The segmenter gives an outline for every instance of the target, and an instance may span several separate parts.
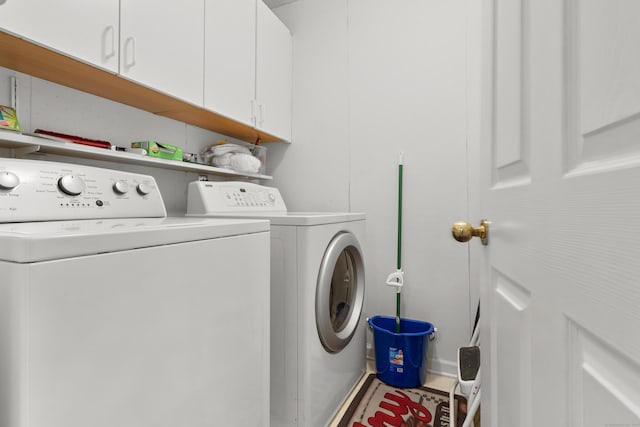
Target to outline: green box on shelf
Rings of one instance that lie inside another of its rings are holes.
[[[138,141],[131,143],[131,148],[137,148],[146,150],[148,156],[153,157],[170,160],[174,160],[183,161],[183,148],[164,143],[153,141]]]
[[[18,120],[16,112],[14,108],[6,106],[0,105],[0,128],[12,130],[17,131],[23,131]]]

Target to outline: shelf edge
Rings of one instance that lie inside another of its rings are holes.
[[[13,149],[13,150],[30,147],[39,147],[38,152],[45,154],[52,154],[70,157],[124,163],[200,174],[221,176],[271,180],[271,176],[266,175],[242,173],[228,169],[193,163],[160,159],[124,152],[114,151],[106,149],[87,146],[72,143],[56,142],[45,139],[6,130],[0,130],[0,148]]]

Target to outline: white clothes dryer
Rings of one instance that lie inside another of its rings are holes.
[[[121,426],[152,427],[269,426],[269,313],[268,299],[269,243],[269,221],[190,218],[167,218],[156,180],[148,176],[62,163],[8,159],[0,159],[0,394],[0,425],[15,427],[108,427]]]
[[[279,191],[275,188],[240,182],[217,182],[200,181],[189,183],[187,216],[209,216],[269,219],[271,226],[271,427],[323,427],[328,424],[346,397],[364,373],[366,368],[365,346],[366,322],[362,315],[365,289],[363,244],[365,229],[365,215],[360,213],[289,213]]]

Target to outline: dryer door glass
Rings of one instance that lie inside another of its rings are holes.
[[[331,353],[339,352],[349,343],[358,325],[362,311],[364,296],[364,272],[363,259],[358,241],[352,233],[341,232],[333,238],[326,250],[319,273],[316,291],[316,324],[320,340],[327,351]]]
[[[347,323],[349,311],[353,301],[357,288],[357,273],[355,270],[353,257],[346,248],[339,255],[334,269],[331,284],[329,299],[329,309],[332,326],[334,331],[338,332],[343,330]]]

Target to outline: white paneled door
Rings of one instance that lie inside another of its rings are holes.
[[[553,426],[587,427],[640,426],[640,49],[640,2],[633,0],[486,0],[483,4],[483,64],[481,138],[469,153],[480,178],[472,181],[474,223],[484,217],[491,221],[489,246],[482,246],[479,241],[471,241],[472,277],[481,282],[482,414],[482,426],[514,427]]]

